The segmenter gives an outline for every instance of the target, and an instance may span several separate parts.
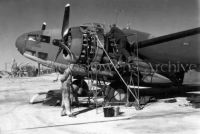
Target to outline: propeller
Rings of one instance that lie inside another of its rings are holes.
[[[55,58],[54,62],[56,62],[58,57],[60,54],[62,50],[62,48],[60,46],[59,48]]]
[[[55,39],[54,38],[53,43],[54,45],[59,47],[58,51],[55,58],[54,62],[56,62],[58,57],[60,54],[63,48],[64,49],[68,52],[68,55],[69,53],[71,60],[73,57],[71,56],[73,56],[69,48],[66,46],[65,45],[63,42],[64,42],[64,38],[67,34],[69,29],[69,25],[70,9],[70,4],[66,4],[64,14],[62,28],[61,34],[62,38],[61,40]]]
[[[70,11],[70,4],[68,4],[65,6],[65,10],[63,19],[62,32],[61,30],[62,39],[68,32],[69,23]]]
[[[43,22],[41,30],[43,30],[43,32],[46,28],[46,22]]]

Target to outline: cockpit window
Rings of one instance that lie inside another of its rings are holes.
[[[36,41],[41,42],[50,43],[50,36],[42,35],[33,34],[29,34],[28,36],[28,40],[31,41]]]
[[[40,39],[41,42],[50,43],[50,36],[42,35],[41,34]]]
[[[31,41],[37,41],[37,36],[35,35],[28,35],[28,40]]]

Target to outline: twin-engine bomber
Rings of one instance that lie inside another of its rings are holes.
[[[128,61],[124,56],[120,54],[118,45],[119,43],[105,32],[105,27],[103,24],[95,23],[88,23],[73,27],[69,27],[70,5],[66,4],[61,34],[58,31],[46,29],[46,23],[43,23],[41,30],[25,33],[18,37],[16,41],[16,46],[19,52],[24,56],[43,65],[57,70],[62,73],[73,64],[72,74],[74,81],[76,81],[81,89],[83,80],[95,80],[100,84],[106,87],[104,91],[106,97],[106,101],[119,102],[126,102],[131,95],[138,101],[138,93],[133,91],[135,86],[147,86],[149,87],[157,85],[171,85],[178,86],[182,85],[185,73],[192,69],[198,69],[198,65],[200,64],[199,42],[200,36],[200,27],[158,37],[153,37],[148,33],[128,28],[123,29],[119,29],[126,37],[125,48],[131,57]],[[106,83],[109,83],[109,87]]]

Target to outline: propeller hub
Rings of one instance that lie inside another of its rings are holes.
[[[59,47],[60,45],[61,40],[57,39],[55,39],[52,41],[53,45],[54,45]]]

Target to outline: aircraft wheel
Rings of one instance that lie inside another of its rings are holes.
[[[110,84],[108,88],[107,88],[105,92],[106,100],[108,102],[121,102],[125,103],[127,100],[127,95],[125,86],[123,86],[123,84],[119,82],[114,82]]]
[[[80,97],[87,97],[89,92],[89,88],[87,84],[84,80],[76,79],[78,80],[74,80],[72,83],[72,86],[74,91],[77,92],[79,98]]]

